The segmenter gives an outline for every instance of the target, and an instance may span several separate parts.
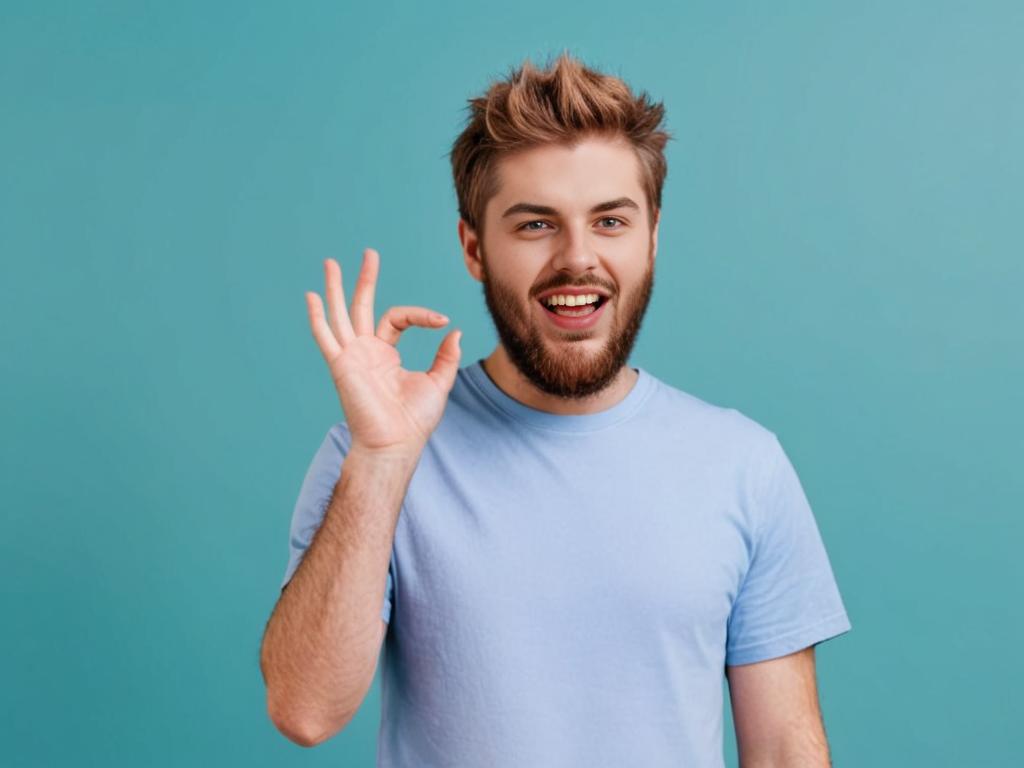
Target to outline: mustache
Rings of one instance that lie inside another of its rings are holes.
[[[538,288],[533,291],[533,297],[537,298],[544,293],[561,289],[594,289],[600,291],[610,298],[615,297],[615,291],[613,287],[600,282],[596,282],[592,280],[587,282],[571,283],[561,283],[554,285],[549,285]]]

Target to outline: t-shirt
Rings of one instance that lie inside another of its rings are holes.
[[[777,435],[735,409],[714,405],[658,379],[641,367],[630,393],[609,409],[585,415],[560,415],[534,409],[503,393],[478,361],[460,368],[441,420],[422,452],[399,513],[381,615],[389,623],[380,660],[381,708],[377,766],[453,767],[680,766],[723,767],[723,667],[781,657],[852,629],[812,509]],[[291,578],[325,513],[352,438],[345,422],[332,425],[309,467],[294,510],[285,583]]]

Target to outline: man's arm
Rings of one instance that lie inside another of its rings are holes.
[[[726,667],[741,768],[829,768],[831,761],[818,701],[815,668],[814,645],[797,652],[760,662]]]
[[[456,378],[461,355],[458,330],[446,335],[428,372],[405,371],[396,347],[402,332],[412,326],[434,328],[449,322],[446,317],[423,307],[393,307],[384,313],[375,332],[373,303],[380,254],[367,247],[348,316],[339,263],[333,259],[324,259],[327,312],[318,293],[305,292],[311,330],[329,369],[353,439],[323,519],[266,626],[259,662],[267,689],[268,715],[284,735],[304,746],[313,746],[340,731],[355,714],[372,683],[383,637],[381,607],[399,513],[419,458],[441,417]]]
[[[323,520],[301,562],[282,594],[266,627],[261,650],[261,668],[267,688],[268,713],[278,730],[301,746],[313,746],[333,736],[351,720],[371,687],[386,626],[380,615],[396,523],[418,457],[404,454],[380,455],[353,449],[346,457],[341,475]]]

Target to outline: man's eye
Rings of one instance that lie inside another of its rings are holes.
[[[548,226],[547,222],[540,220],[533,220],[524,223],[518,227],[519,230],[534,231],[540,231]],[[625,226],[624,222],[616,217],[604,217],[598,220],[601,222],[612,222],[611,226],[603,226],[600,228],[611,229],[622,228],[616,225]]]
[[[531,227],[531,225],[536,224],[544,224],[546,227],[546,222],[539,220],[533,220],[525,223],[518,228],[523,229],[529,231],[538,231],[538,228]]]

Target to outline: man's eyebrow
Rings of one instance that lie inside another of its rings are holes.
[[[557,215],[558,211],[553,207],[524,202],[520,202],[511,206],[502,214],[502,218],[521,213],[529,213],[539,215]],[[630,207],[639,211],[639,205],[632,199],[626,196],[597,204],[590,209],[589,213],[598,213],[625,207]]]

